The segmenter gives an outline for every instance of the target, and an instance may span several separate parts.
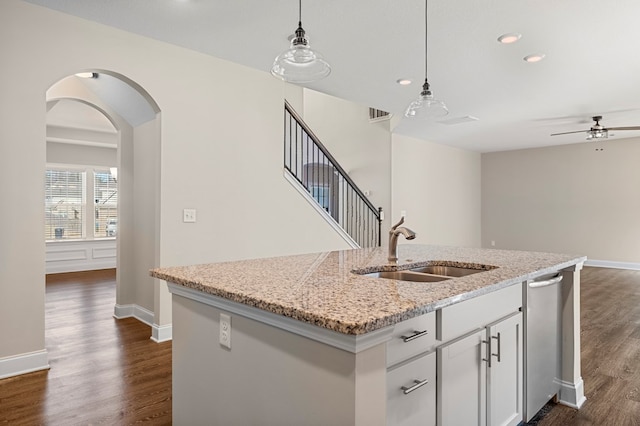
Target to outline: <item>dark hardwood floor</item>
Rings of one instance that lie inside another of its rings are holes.
[[[21,425],[125,425],[145,422],[149,424],[171,424],[171,342],[157,344],[150,339],[150,327],[132,318],[117,320],[112,317],[115,300],[115,270],[104,270],[85,273],[47,275],[45,311],[45,338],[51,370],[0,380],[0,424]]]
[[[582,375],[585,385],[585,395],[587,400],[579,411],[558,404],[540,421],[539,426],[580,426],[584,425],[603,426],[640,426],[640,271],[636,271],[596,268],[583,268],[581,279],[581,319]]]
[[[115,271],[97,271],[89,273],[51,275],[47,277],[46,316],[46,346],[49,351],[51,370],[0,380],[0,424],[23,425],[87,425],[92,424],[123,425],[139,423],[171,424],[171,342],[158,344],[150,340],[150,328],[134,319],[114,320],[112,315],[115,298]],[[631,271],[595,268],[584,268],[582,275],[582,371],[587,401],[580,411],[557,405],[539,422],[539,426],[640,426],[640,271]]]

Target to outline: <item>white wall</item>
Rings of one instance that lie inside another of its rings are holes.
[[[159,221],[157,217],[159,200],[156,190],[159,186],[156,180],[159,175],[160,156],[156,146],[160,137],[159,121],[153,120],[134,128],[133,144],[133,195],[135,206],[133,213],[133,234],[131,239],[134,268],[134,275],[130,278],[134,283],[136,290],[136,303],[149,311],[154,311],[154,279],[148,275],[148,269],[159,263],[159,253],[157,241],[159,237]]]
[[[53,142],[48,141],[47,144],[47,163],[70,164],[80,165],[99,166],[105,168],[113,167],[117,165],[116,154],[116,148],[110,148],[90,146],[85,146],[73,144]]]
[[[391,225],[398,221],[403,210],[407,213],[405,225],[418,234],[413,243],[458,246],[479,247],[481,234],[480,219],[481,158],[479,153],[449,147],[393,133],[392,144],[392,217],[388,218]]]
[[[590,260],[640,263],[640,150],[640,138],[584,143],[544,148],[482,154],[482,245],[488,248],[493,239],[499,248],[575,253],[588,256]]]
[[[44,243],[41,233],[32,230],[42,228],[44,188],[46,90],[62,78],[84,69],[109,70],[123,75],[140,84],[162,109],[161,146],[160,241],[159,266],[164,266],[339,249],[347,246],[289,185],[282,176],[283,112],[284,84],[265,72],[256,71],[197,53],[15,0],[5,0],[0,3],[0,51],[4,53],[0,86],[0,199],[19,201],[21,209],[1,209],[0,222],[12,225],[4,227],[0,248],[0,360],[7,365],[25,354],[44,351]],[[182,223],[182,208],[197,208],[198,223]],[[22,177],[21,185],[10,184],[17,175]],[[20,327],[16,327],[15,318],[20,318]],[[29,32],[23,28],[28,21]]]

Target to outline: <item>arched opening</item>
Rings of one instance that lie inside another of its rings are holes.
[[[162,301],[170,296],[156,293],[166,291],[148,275],[148,270],[159,264],[160,142],[160,109],[153,99],[140,85],[117,73],[101,70],[88,70],[88,79],[73,74],[60,80],[47,89],[47,169],[55,165],[62,169],[84,168],[83,207],[72,220],[81,223],[81,231],[69,235],[53,226],[52,237],[47,244],[47,265],[53,257],[61,260],[65,242],[68,248],[73,243],[85,246],[78,253],[84,250],[85,264],[77,261],[71,268],[80,271],[107,264],[112,255],[116,270],[116,297],[114,312],[116,318],[134,317],[152,326],[152,339],[159,341],[171,339],[170,329],[163,328],[161,317]],[[49,256],[50,246],[54,246],[58,256]],[[113,207],[117,203],[117,214],[113,217]],[[65,266],[59,262],[58,273]],[[100,259],[103,263],[86,261]]]

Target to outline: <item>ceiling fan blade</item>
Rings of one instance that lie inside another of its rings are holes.
[[[607,130],[640,130],[640,126],[628,126],[626,127],[608,127]]]
[[[589,131],[587,130],[583,130],[579,131],[577,131],[565,132],[552,134],[549,136],[563,135],[567,134],[584,133]]]

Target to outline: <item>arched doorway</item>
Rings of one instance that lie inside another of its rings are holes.
[[[159,341],[171,339],[170,331],[161,321],[159,300],[170,296],[155,293],[164,291],[148,274],[148,270],[159,264],[159,239],[160,219],[159,215],[160,179],[160,109],[154,100],[140,85],[120,74],[102,70],[89,70],[85,76],[73,75],[61,79],[48,89],[46,98],[49,111],[54,111],[64,103],[80,104],[97,112],[113,125],[114,141],[92,140],[68,144],[75,146],[69,150],[78,153],[78,146],[109,149],[105,144],[115,142],[115,166],[117,170],[117,188],[118,206],[115,251],[117,274],[116,302],[114,308],[115,318],[134,317],[152,326],[152,339]],[[85,136],[97,135],[85,130]],[[108,223],[101,224],[98,216],[98,225],[107,227]],[[95,229],[96,218],[91,219],[92,225]],[[47,140],[55,140],[49,134],[48,128]],[[95,204],[90,210],[97,212]],[[95,195],[90,201],[95,203]]]

